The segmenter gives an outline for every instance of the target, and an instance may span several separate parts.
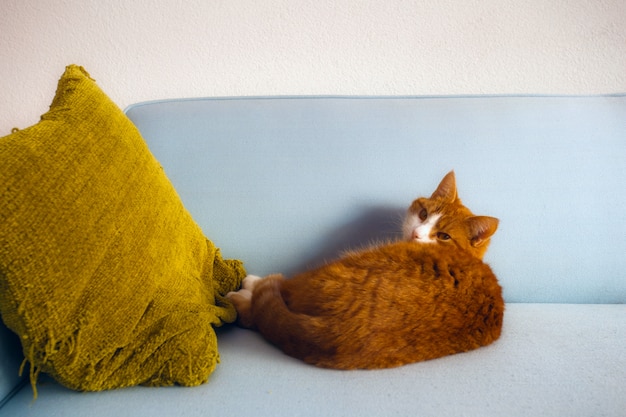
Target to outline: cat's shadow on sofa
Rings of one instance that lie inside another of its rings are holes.
[[[338,258],[347,251],[362,249],[371,245],[395,241],[402,239],[402,226],[406,213],[406,208],[375,206],[377,207],[365,207],[358,211],[354,219],[329,232],[315,243],[310,257],[292,267],[281,272],[288,278],[298,273],[326,264]]]

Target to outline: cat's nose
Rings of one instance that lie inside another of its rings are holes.
[[[420,237],[419,233],[418,228],[414,228],[412,232],[412,236],[411,236],[413,240],[419,240],[420,238]]]

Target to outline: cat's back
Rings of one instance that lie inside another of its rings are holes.
[[[303,274],[307,279],[318,275],[324,279],[331,279],[335,276],[342,282],[350,282],[353,278],[361,284],[364,278],[383,278],[391,282],[400,283],[404,280],[413,280],[420,277],[423,283],[434,282],[439,279],[457,278],[458,282],[453,279],[452,283],[458,287],[480,278],[487,280],[495,279],[495,276],[488,265],[468,252],[459,248],[442,247],[441,245],[419,243],[408,241],[401,241],[348,253],[342,258],[316,270]]]
[[[395,291],[401,291],[405,297],[395,296],[396,305],[401,305],[401,300],[407,300],[409,307],[419,301],[423,305],[430,303],[442,307],[449,303],[460,307],[466,304],[474,304],[486,296],[497,298],[501,298],[501,288],[495,275],[488,265],[468,252],[461,249],[453,249],[435,244],[421,244],[413,242],[399,242],[394,244],[383,246],[369,254],[364,254],[362,258],[356,257],[355,262],[363,262],[360,266],[365,269],[377,265],[371,272],[371,278],[379,281],[381,290],[388,297]]]
[[[490,266],[463,249],[445,247],[435,244],[421,244],[413,242],[401,242],[381,248],[379,257],[381,264],[390,263],[398,265],[398,269],[404,273],[400,276],[413,277],[419,277],[424,284],[433,284],[440,282],[442,286],[461,291],[486,285],[494,285],[500,289],[497,279]]]
[[[283,283],[284,297],[296,311],[311,314],[333,314],[343,300],[346,304],[371,303],[392,303],[397,310],[408,310],[420,305],[451,304],[461,305],[474,303],[475,296],[482,299],[486,296],[501,300],[501,288],[491,268],[481,260],[462,250],[453,250],[436,245],[401,241],[350,253],[340,259],[314,270],[303,273]]]

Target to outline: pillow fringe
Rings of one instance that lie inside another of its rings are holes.
[[[38,396],[37,386],[36,386],[39,375],[41,371],[41,368],[35,365],[35,346],[31,345],[28,353],[25,357],[20,366],[18,375],[21,377],[23,375],[26,365],[29,364],[29,378],[32,390],[33,390],[33,400],[36,400]]]

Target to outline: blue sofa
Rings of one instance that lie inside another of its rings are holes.
[[[335,257],[339,252],[378,240],[397,237],[405,209],[415,197],[430,194],[444,174],[454,168],[461,199],[476,213],[496,216],[502,221],[485,259],[498,275],[507,301],[502,337],[494,344],[474,351],[393,369],[372,371],[338,371],[314,368],[282,354],[255,333],[229,325],[217,330],[221,362],[206,384],[193,388],[158,388],[136,387],[97,393],[74,393],[42,374],[38,384],[38,399],[18,370],[23,358],[17,337],[0,324],[0,416],[278,416],[626,416],[626,95],[606,96],[360,97],[282,97],[191,99],[139,103],[126,110],[177,189],[186,206],[207,235],[220,247],[225,258],[242,258],[249,273],[295,272]]]

